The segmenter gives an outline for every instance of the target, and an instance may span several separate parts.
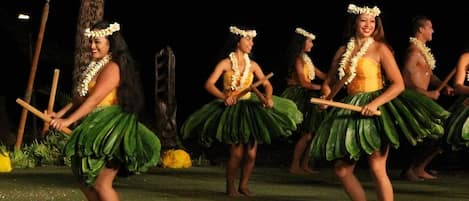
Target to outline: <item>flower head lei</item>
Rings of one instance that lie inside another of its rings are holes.
[[[436,61],[432,53],[431,54],[431,49],[426,46],[423,42],[413,37],[410,37],[409,40],[412,43],[418,48],[424,57],[431,70],[433,70],[436,66]]]
[[[90,28],[85,29],[84,35],[89,38],[101,37],[105,37],[111,35],[115,32],[120,30],[120,26],[117,22],[113,22],[115,23],[109,25],[107,28],[98,30],[91,31]]]
[[[368,6],[362,7],[360,7],[353,4],[349,4],[347,11],[349,13],[358,15],[363,14],[368,14],[373,16],[374,17],[379,16],[381,12],[379,8],[376,6],[375,6],[372,8],[366,7]]]
[[[295,32],[303,36],[312,39],[310,40],[315,40],[316,36],[313,34],[301,28],[297,28],[296,27]]]
[[[302,59],[303,61],[306,65],[308,69],[308,73],[307,78],[309,78],[309,80],[314,80],[315,76],[315,67],[312,61],[309,56],[305,53],[302,54]]]
[[[240,80],[239,81],[240,76],[241,75],[238,65],[236,54],[233,52],[229,54],[229,57],[232,64],[232,69],[234,72],[234,73],[231,78],[231,90],[236,91],[234,90],[238,90],[242,88],[243,83],[245,83],[248,78],[250,72],[251,64],[250,60],[249,55],[245,53],[243,56],[245,61],[245,66],[241,80]],[[238,79],[240,84],[236,84],[238,83]]]
[[[80,80],[77,87],[77,91],[80,96],[86,96],[88,92],[88,87],[89,83],[97,73],[98,72],[111,60],[111,55],[107,55],[98,61],[94,61],[90,62],[90,63],[86,69],[81,75]]]
[[[357,53],[353,58],[351,58],[351,54],[352,52],[355,48],[355,39],[351,38],[347,44],[345,53],[342,56],[342,58],[339,64],[338,72],[339,78],[340,79],[342,79],[345,75],[345,67],[348,62],[350,62],[349,71],[350,75],[347,80],[346,79],[345,85],[349,84],[355,77],[356,75],[356,68],[358,61],[366,52],[370,46],[374,41],[374,39],[370,37],[366,39],[366,40],[360,49]]]
[[[238,35],[244,37],[249,37],[254,38],[257,34],[255,30],[244,30],[237,28],[239,27],[234,26],[230,26],[229,28],[230,32],[236,35]]]

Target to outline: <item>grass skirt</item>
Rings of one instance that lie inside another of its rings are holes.
[[[298,108],[303,114],[303,121],[298,127],[298,132],[305,133],[311,133],[315,132],[320,125],[326,114],[326,111],[322,110],[320,112],[318,105],[310,102],[310,99],[314,97],[317,98],[320,96],[318,91],[311,90],[300,86],[289,86],[281,95],[282,97],[287,98],[295,102]]]
[[[310,153],[314,158],[331,160],[348,157],[357,161],[362,154],[370,154],[381,149],[384,144],[391,144],[395,149],[400,146],[399,135],[403,135],[413,146],[427,138],[436,139],[440,138],[445,133],[442,124],[449,115],[449,113],[432,100],[414,91],[406,90],[397,97],[391,101],[379,107],[381,114],[380,116],[362,116],[359,112],[338,108],[331,108],[318,130],[313,138]],[[381,94],[383,90],[378,91],[347,96],[340,101],[341,102],[354,105],[363,106]]]
[[[451,107],[449,109],[451,115],[448,119],[446,125],[447,143],[451,146],[453,150],[457,150],[463,147],[469,147],[469,107],[463,105],[464,100],[469,96],[464,95],[459,97],[458,97]]]
[[[255,142],[271,144],[272,138],[291,135],[293,131],[297,129],[297,124],[301,123],[302,119],[302,114],[291,100],[275,96],[273,95],[274,107],[269,109],[264,107],[257,97],[252,95],[249,99],[244,100],[240,100],[234,105],[228,107],[224,105],[223,100],[217,99],[210,102],[190,115],[181,126],[181,132],[183,139],[196,138],[203,145],[207,147],[211,146],[214,141],[223,142],[229,144],[246,144]]]
[[[122,112],[119,106],[110,106],[97,109],[91,113],[75,128],[71,137],[65,147],[65,154],[72,159],[72,168],[75,175],[86,184],[90,186],[94,186],[95,180],[100,171],[104,167],[118,167],[130,173],[137,173],[146,171],[157,164],[159,160],[161,146],[158,137],[150,130],[142,124],[138,122],[136,116]]]

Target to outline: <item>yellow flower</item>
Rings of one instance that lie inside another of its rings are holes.
[[[11,172],[12,170],[11,161],[8,152],[0,151],[0,173],[4,173]]]
[[[189,168],[192,166],[192,162],[190,156],[186,151],[179,149],[176,150],[172,149],[164,152],[162,156],[162,164],[164,168]]]

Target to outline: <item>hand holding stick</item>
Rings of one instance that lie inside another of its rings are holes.
[[[27,110],[34,114],[43,120],[48,123],[52,120],[51,118],[45,115],[37,109],[32,106],[26,102],[18,98],[17,97],[16,102],[22,106]],[[60,130],[66,134],[70,135],[72,134],[72,130],[68,128],[63,128]]]
[[[347,104],[339,102],[332,101],[330,100],[326,100],[318,98],[311,98],[311,103],[313,103],[327,105],[340,108],[351,110],[359,112],[362,110],[362,107],[354,105]],[[379,111],[372,111],[372,114],[377,116],[381,115],[381,112]]]

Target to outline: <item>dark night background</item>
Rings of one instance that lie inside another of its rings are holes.
[[[254,58],[261,66],[265,73],[274,72],[272,80],[275,94],[280,94],[284,86],[286,67],[282,65],[286,46],[295,28],[299,26],[314,33],[317,38],[310,56],[315,64],[326,72],[332,57],[339,45],[346,14],[346,8],[350,1],[279,1],[275,3],[265,3],[268,1],[220,1],[214,4],[201,1],[146,1],[108,1],[105,8],[105,19],[114,19],[121,24],[121,29],[133,56],[139,62],[145,85],[148,111],[153,112],[154,58],[156,52],[168,45],[174,50],[176,61],[176,90],[178,105],[177,121],[179,126],[189,114],[214,98],[203,89],[204,83],[217,61],[230,25],[240,25],[254,28],[258,32],[253,50]],[[426,15],[432,19],[435,32],[429,45],[437,60],[436,73],[442,80],[455,65],[463,46],[469,39],[469,7],[463,5],[463,1],[426,1],[422,0],[410,1],[383,1],[374,1],[380,7],[387,39],[395,51],[398,61],[408,43],[410,32],[410,20],[417,15]],[[30,70],[30,62],[35,46],[42,11],[45,1],[37,0],[5,0],[0,7],[1,86],[0,95],[6,97],[9,116],[15,132],[21,109],[14,101],[17,97],[23,98]],[[49,14],[34,86],[36,90],[50,85],[54,68],[59,68],[61,72],[59,88],[66,92],[70,87],[75,33],[80,0],[51,0]],[[15,18],[20,11],[30,13],[32,18],[30,22],[20,22]],[[448,103],[452,100],[443,98],[443,103]],[[46,108],[47,104],[36,107]]]

